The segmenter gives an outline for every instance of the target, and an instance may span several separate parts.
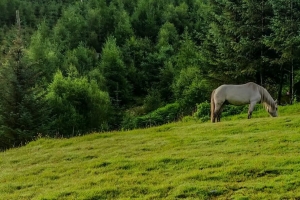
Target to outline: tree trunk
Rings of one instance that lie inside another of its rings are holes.
[[[281,105],[282,93],[283,84],[284,80],[283,82],[284,76],[284,71],[281,66],[280,73],[280,81],[278,95],[278,99],[277,97],[278,101],[278,104]]]
[[[293,104],[294,90],[294,72],[293,59],[291,63],[290,79],[289,93],[290,97],[290,104]]]

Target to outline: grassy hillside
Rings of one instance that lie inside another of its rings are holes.
[[[300,105],[280,107],[279,118],[268,117],[265,111],[255,112],[251,120],[246,119],[246,113],[216,124],[191,121],[175,123],[153,128],[123,132],[117,132],[94,134],[68,139],[54,139],[42,138],[30,143],[24,147],[13,149],[0,153],[0,199],[196,199],[291,199],[300,198],[300,150]]]

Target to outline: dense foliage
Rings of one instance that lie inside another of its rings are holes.
[[[298,18],[300,10],[299,1],[267,0],[242,1],[224,0],[167,0],[163,1],[153,0],[70,0],[66,1],[52,0],[1,0],[0,5],[0,21],[2,25],[0,29],[1,92],[0,105],[0,148],[23,144],[38,135],[67,136],[82,134],[94,131],[109,130],[125,128],[147,127],[150,114],[155,115],[157,120],[150,123],[155,125],[179,119],[182,115],[189,115],[195,112],[198,104],[209,100],[212,89],[223,83],[241,83],[252,81],[259,83],[268,89],[272,96],[281,100],[288,91],[290,102],[297,93],[300,79],[299,72],[299,38],[300,24]],[[17,9],[20,17],[16,16]]]

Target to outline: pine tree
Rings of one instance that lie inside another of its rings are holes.
[[[151,82],[153,79],[152,70],[155,70],[155,67],[149,63],[151,55],[153,55],[153,43],[147,38],[140,38],[132,37],[127,40],[124,46],[122,46],[122,52],[124,63],[128,68],[127,73],[128,71],[128,80],[132,87],[133,91],[133,95],[141,97],[147,94],[147,89],[151,87]]]
[[[289,86],[290,99],[290,103],[294,102],[293,101],[294,91],[294,81],[295,71],[299,69],[299,57],[298,59],[299,52],[300,38],[298,33],[300,29],[299,17],[300,11],[300,2],[292,0],[285,1],[281,0],[270,0],[270,3],[274,12],[274,16],[271,20],[271,23],[270,27],[272,31],[271,35],[265,38],[265,43],[274,51],[278,54],[278,58],[273,60],[273,64],[279,66],[281,75],[280,86],[278,97],[279,102],[280,102],[283,85],[286,81]],[[290,80],[283,80],[284,76],[288,76]]]
[[[117,46],[115,37],[110,36],[107,40],[103,48],[102,53],[99,69],[104,76],[107,82],[107,86],[109,94],[112,99],[118,106],[123,105],[130,100],[131,87],[127,79],[127,73],[126,67],[123,60],[120,48]],[[116,97],[116,91],[118,94],[118,100]]]
[[[40,73],[31,64],[27,62],[24,56],[24,47],[22,37],[20,22],[17,10],[17,25],[15,38],[6,58],[4,63],[2,63],[0,74],[0,100],[1,114],[0,141],[0,149],[4,149],[12,146],[24,144],[32,139],[40,133],[44,134],[47,129],[47,107],[43,99],[43,95],[37,88],[35,84],[36,78]]]
[[[270,34],[269,24],[270,24],[269,20],[272,15],[271,7],[267,1],[261,1],[257,0],[253,1],[245,0],[241,1],[229,0],[231,1],[214,0],[210,0],[211,9],[211,13],[207,20],[211,21],[209,31],[205,42],[204,43],[202,54],[206,61],[206,65],[209,67],[211,76],[218,80],[222,83],[227,82],[233,82],[235,83],[249,81],[255,81],[263,84],[269,75],[270,76],[268,69],[268,62],[266,62],[266,58],[272,58],[272,54],[264,43],[262,39]]]
[[[205,79],[204,74],[205,70],[202,67],[200,61],[200,57],[198,48],[188,33],[186,29],[182,37],[181,43],[177,54],[175,57],[174,67],[176,72],[173,80],[172,90],[174,94],[177,101],[179,102],[186,112],[190,113],[194,108],[197,103],[205,101],[209,96],[207,91],[208,86]]]

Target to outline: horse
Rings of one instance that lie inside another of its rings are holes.
[[[239,85],[222,85],[212,91],[211,98],[211,122],[220,122],[221,114],[225,104],[228,103],[234,105],[242,105],[249,104],[248,115],[248,119],[250,119],[254,108],[257,103],[260,102],[264,105],[265,108],[272,117],[277,117],[277,99],[275,102],[269,93],[265,88],[253,82],[250,82],[245,84]]]

